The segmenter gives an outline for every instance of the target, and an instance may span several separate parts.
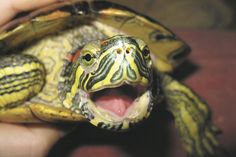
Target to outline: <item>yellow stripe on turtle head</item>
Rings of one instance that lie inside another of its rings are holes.
[[[130,84],[135,84],[137,83],[145,85],[149,84],[150,78],[151,65],[150,63],[151,61],[150,56],[145,56],[141,53],[143,53],[143,48],[147,49],[141,41],[136,42],[136,38],[124,36],[114,36],[116,37],[109,38],[106,42],[102,42],[100,46],[100,50],[98,50],[96,45],[92,50],[96,50],[96,52],[88,52],[81,56],[81,65],[84,70],[86,81],[82,81],[81,86],[84,90],[89,92],[94,91],[100,90],[104,88],[110,88],[118,86],[125,83]],[[87,66],[82,62],[88,62],[88,60],[94,62]],[[87,47],[91,47],[91,45],[87,45],[82,51],[88,51]],[[87,56],[89,54],[92,56]]]

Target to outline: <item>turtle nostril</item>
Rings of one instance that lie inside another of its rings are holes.
[[[116,50],[117,54],[121,54],[122,50],[123,49],[119,48]]]

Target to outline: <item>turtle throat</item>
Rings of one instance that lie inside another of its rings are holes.
[[[113,115],[120,117],[123,117],[128,114],[129,111],[135,103],[134,103],[136,99],[140,97],[146,90],[146,88],[142,86],[138,85],[128,85],[126,84],[119,87],[102,89],[102,90],[92,93],[91,96],[92,101],[95,103],[96,107],[100,109],[108,112]]]

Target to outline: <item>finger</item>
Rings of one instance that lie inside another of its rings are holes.
[[[18,13],[24,11],[28,11],[33,9],[40,8],[41,7],[57,1],[59,0],[0,0],[0,11],[5,14],[1,14],[0,19],[0,26],[4,24],[12,18]]]
[[[50,125],[40,124],[29,125],[25,126],[21,125],[7,124],[1,123],[0,126],[0,148],[1,156],[7,156],[22,157],[20,156],[29,157],[41,157],[45,156],[54,143],[60,139],[64,134],[63,132],[54,127]]]

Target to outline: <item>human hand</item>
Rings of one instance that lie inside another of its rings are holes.
[[[51,125],[45,124],[10,124],[0,123],[0,156],[3,157],[42,157],[46,155],[48,151],[57,140],[64,135],[63,131]],[[0,9],[2,13],[0,17],[0,26],[3,25],[13,18],[16,14],[23,11],[27,11],[41,7],[47,5],[56,1],[56,0],[16,0],[0,0]]]
[[[28,11],[39,8],[43,6],[45,6],[51,3],[58,1],[59,0],[29,0],[1,0],[0,3],[0,8],[2,15],[1,13],[0,20],[0,26],[6,23],[11,19],[18,13],[25,11]]]
[[[0,123],[0,156],[3,157],[44,157],[55,142],[64,135],[63,131],[53,126],[45,124],[10,124]]]

